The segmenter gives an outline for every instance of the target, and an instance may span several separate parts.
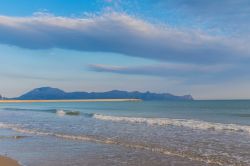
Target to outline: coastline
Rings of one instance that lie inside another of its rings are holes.
[[[142,165],[148,166],[155,165],[165,165],[168,163],[175,165],[192,166],[205,165],[209,166],[228,165],[239,165],[246,166],[250,164],[249,139],[250,123],[247,119],[250,113],[250,101],[232,101],[228,102],[220,101],[212,101],[177,102],[131,102],[69,103],[33,103],[0,104],[0,155],[12,158],[21,164],[40,166],[49,165],[53,166],[74,165],[78,166],[85,165],[119,165],[124,166],[129,165],[133,166]],[[81,111],[81,116],[60,116],[60,112],[73,114]],[[220,114],[216,114],[216,120],[213,115],[220,110]],[[4,164],[0,163],[0,166],[9,166]],[[183,140],[189,140],[184,143]]]
[[[4,156],[0,156],[0,165],[3,166],[20,166],[20,165],[17,161],[10,158]]]
[[[76,100],[0,100],[0,103],[52,103],[69,102],[139,102],[143,100],[140,99],[80,99]]]

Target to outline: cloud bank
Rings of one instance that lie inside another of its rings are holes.
[[[198,77],[206,74],[211,75],[209,74],[215,75],[230,70],[235,67],[231,65],[222,64],[218,65],[201,65],[185,64],[181,64],[165,63],[163,64],[144,65],[142,66],[115,66],[111,65],[95,64],[88,65],[88,69],[93,71],[100,72],[106,72],[119,74],[138,75],[148,75],[164,77],[181,77],[179,76],[186,77],[193,77],[191,76]]]
[[[199,31],[183,30],[176,29],[162,25],[155,25],[131,16],[121,13],[114,13],[104,14],[100,16],[94,16],[86,18],[77,18],[59,17],[52,15],[43,13],[29,17],[16,17],[0,16],[0,43],[16,46],[29,49],[47,49],[56,48],[69,49],[81,51],[106,52],[118,53],[128,56],[138,57],[167,62],[179,62],[201,64],[218,63],[228,61],[236,61],[240,58],[248,58],[250,51],[247,47],[247,44],[234,39],[230,39],[206,34]]]

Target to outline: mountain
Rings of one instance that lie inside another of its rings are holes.
[[[119,99],[130,98],[134,99],[151,100],[193,100],[192,95],[177,96],[167,93],[157,94],[159,93],[144,92],[146,93],[136,91],[132,92],[122,91],[116,90],[105,92],[66,92],[57,88],[45,87],[40,87],[42,88],[37,88],[14,99],[21,100],[39,100],[68,99]]]

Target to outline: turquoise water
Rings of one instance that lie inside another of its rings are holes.
[[[17,159],[25,165],[30,166],[34,165],[38,166],[49,165],[57,166],[72,165],[174,165],[250,165],[250,101],[246,100],[233,101],[194,101],[162,102],[108,102],[86,103],[32,103],[0,104],[0,154],[6,154]],[[25,136],[19,138],[14,136]],[[20,155],[20,149],[23,151]]]

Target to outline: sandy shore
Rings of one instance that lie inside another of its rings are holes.
[[[20,166],[17,161],[14,160],[7,157],[0,156],[0,166]]]
[[[48,102],[52,103],[55,102],[132,102],[143,101],[139,99],[84,99],[82,100],[0,100],[0,103],[43,103]]]

